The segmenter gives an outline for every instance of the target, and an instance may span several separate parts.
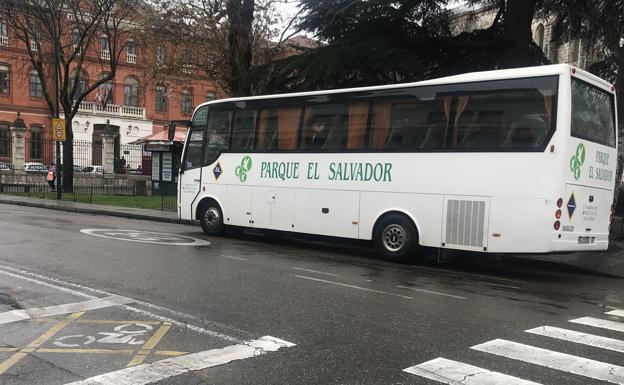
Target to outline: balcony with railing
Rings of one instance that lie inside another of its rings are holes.
[[[130,53],[128,53],[127,56],[127,63],[134,64],[136,64],[136,60],[137,58],[136,54]]]
[[[110,50],[101,50],[101,56],[100,54],[101,59],[108,60],[110,60],[111,56]]]
[[[146,109],[142,107],[128,106],[124,106],[109,104],[104,105],[97,103],[84,101],[80,103],[79,113],[83,113],[115,116],[119,117],[146,118]]]
[[[2,35],[0,35],[0,46],[8,47],[9,43],[9,39],[8,36]]]

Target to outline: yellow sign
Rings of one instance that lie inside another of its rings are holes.
[[[52,130],[54,141],[63,142],[67,141],[66,140],[66,131],[65,120],[63,119],[52,119],[52,126],[53,130]]]

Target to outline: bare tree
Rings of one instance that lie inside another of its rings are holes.
[[[138,25],[132,18],[138,3],[124,0],[0,0],[0,17],[6,21],[14,32],[17,39],[24,43],[30,63],[37,72],[42,83],[43,93],[50,112],[55,117],[63,115],[66,121],[67,137],[63,150],[63,185],[66,192],[73,192],[73,142],[72,121],[85,97],[102,85],[114,79],[121,54]],[[94,67],[98,67],[106,74],[87,85],[84,76],[85,71]],[[103,47],[94,42],[103,41]]]

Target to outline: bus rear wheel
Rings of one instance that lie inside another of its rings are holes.
[[[418,235],[416,227],[411,220],[403,215],[397,214],[389,214],[381,219],[375,227],[374,240],[375,245],[378,251],[384,259],[393,262],[405,262],[415,255],[418,248]]]
[[[223,220],[222,210],[217,203],[213,201],[209,201],[209,202],[202,204],[198,214],[202,229],[208,235],[223,235],[225,227]]]

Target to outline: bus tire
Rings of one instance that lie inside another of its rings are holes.
[[[202,203],[198,212],[198,216],[203,230],[205,234],[210,235],[220,235],[224,234],[225,226],[223,220],[223,216],[222,211],[219,205],[215,201],[212,200]]]
[[[382,257],[386,260],[393,262],[405,262],[415,255],[418,248],[418,233],[413,221],[404,215],[395,213],[391,213],[381,218],[376,225],[375,230],[373,235],[375,246]]]

